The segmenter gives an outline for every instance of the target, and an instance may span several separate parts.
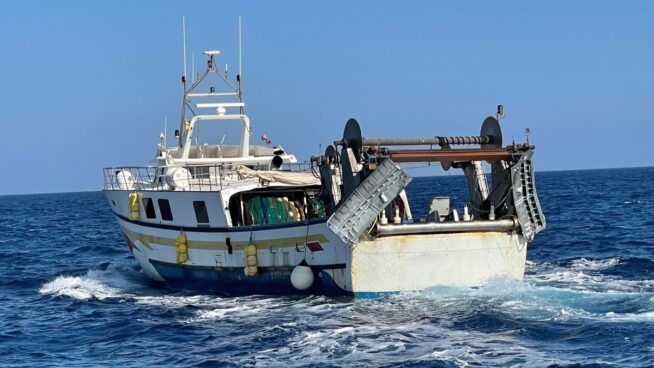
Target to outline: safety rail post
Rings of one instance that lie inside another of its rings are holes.
[[[145,168],[145,171],[148,175],[148,184],[149,182],[151,187],[152,187],[154,182],[155,181],[151,178],[150,177],[150,172],[149,168]],[[142,187],[141,189],[143,189]]]
[[[157,191],[163,190],[163,184],[161,175],[160,175],[158,170],[161,169],[158,167],[156,168],[155,169],[155,176],[156,184],[155,182],[156,187],[155,187]],[[158,177],[158,181],[157,179]]]
[[[157,168],[149,167],[147,171],[148,171],[148,175],[150,186],[151,188],[155,189],[157,185],[156,181],[155,183],[156,177],[156,172]]]
[[[217,164],[215,164],[215,172],[217,173],[216,178],[217,191],[218,190],[222,190],[222,184],[221,169],[221,165]]]
[[[207,168],[207,172],[209,185],[209,190],[211,191],[215,190],[213,188],[212,173],[212,166],[208,166]],[[213,170],[214,172],[215,174],[215,170]]]

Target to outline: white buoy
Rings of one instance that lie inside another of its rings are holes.
[[[175,167],[177,168],[172,168],[167,171],[164,177],[164,181],[169,185],[175,188],[183,189],[187,189],[189,187],[192,176],[190,172],[185,168],[179,167]]]
[[[135,179],[131,172],[126,170],[122,170],[117,172],[116,177],[118,185],[120,190],[134,190],[135,188]]]
[[[467,205],[466,206],[465,204],[464,209],[463,221],[470,221],[471,219],[471,217],[469,213]]]
[[[495,208],[494,204],[491,203],[489,216],[489,220],[493,221],[494,220],[496,219],[495,212]]]
[[[458,222],[459,221],[459,217],[458,213],[456,209],[453,209],[453,217],[455,222]]]
[[[292,286],[298,290],[306,290],[311,287],[314,281],[314,277],[312,269],[303,261],[303,262],[296,266],[293,270],[290,277]]]

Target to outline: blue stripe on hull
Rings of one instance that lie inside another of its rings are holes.
[[[352,294],[343,290],[336,284],[328,273],[314,269],[314,284],[308,290],[300,291],[294,288],[289,280],[293,267],[259,267],[257,276],[251,277],[245,276],[243,268],[220,268],[196,266],[183,266],[166,262],[150,261],[157,272],[166,280],[166,284],[174,287],[178,286],[184,288],[210,290],[231,295],[247,295],[254,294],[277,295],[302,294],[322,294],[337,295]]]
[[[398,294],[400,292],[354,292],[356,293],[352,293],[355,298],[366,299],[376,299],[394,295]]]

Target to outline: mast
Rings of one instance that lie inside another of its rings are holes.
[[[245,158],[249,157],[250,133],[250,126],[249,119],[245,114],[241,86],[242,60],[242,47],[241,20],[239,16],[239,73],[236,78],[236,84],[228,80],[227,65],[225,67],[225,74],[221,74],[216,63],[216,57],[221,52],[217,50],[207,50],[202,53],[208,57],[206,71],[201,75],[195,78],[195,66],[194,57],[192,64],[193,74],[192,83],[187,86],[186,33],[185,19],[183,16],[182,20],[183,54],[184,59],[182,81],[184,90],[179,134],[177,135],[179,148],[183,150],[182,157],[187,158],[190,151],[195,124],[202,121],[240,120],[243,124],[238,157]],[[216,90],[215,86],[210,85],[207,91],[200,91],[203,82],[210,74],[216,76],[228,87],[228,91],[222,92]],[[238,114],[230,114],[226,110],[238,108]],[[212,113],[205,113],[205,109],[212,109]],[[208,99],[215,100],[212,102],[204,102]],[[234,102],[234,98],[238,98],[238,102]]]

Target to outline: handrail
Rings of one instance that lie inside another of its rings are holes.
[[[219,191],[226,187],[246,181],[251,182],[256,182],[260,179],[239,179],[238,175],[231,165],[215,164],[209,165],[141,166],[120,166],[103,168],[104,190],[133,190],[156,191]],[[278,171],[303,172],[311,172],[311,162],[299,162],[297,163],[284,163]]]

